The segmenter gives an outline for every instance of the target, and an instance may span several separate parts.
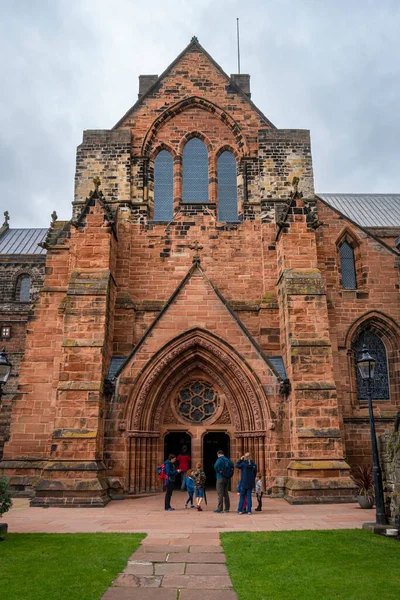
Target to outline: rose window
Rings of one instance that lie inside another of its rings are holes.
[[[179,391],[177,398],[177,405],[178,413],[185,419],[196,423],[200,423],[213,416],[216,412],[218,405],[218,397],[211,384],[204,381],[195,381],[187,384]]]

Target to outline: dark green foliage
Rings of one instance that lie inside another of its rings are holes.
[[[373,481],[373,473],[371,465],[357,465],[352,469],[351,473],[351,477],[354,482],[358,488],[358,494],[363,496],[372,497],[374,496]]]
[[[77,534],[7,534],[6,541],[0,544],[0,573],[1,589],[6,600],[99,600],[117,574],[125,568],[128,558],[137,548],[144,534],[117,534],[111,533]]]
[[[10,509],[12,505],[12,501],[11,496],[8,490],[8,479],[4,476],[0,476],[0,517]]]
[[[232,582],[240,600],[375,600],[379,599],[394,600],[399,599],[400,581],[400,543],[395,540],[382,537],[363,530],[337,530],[333,531],[297,531],[250,533],[223,533],[221,537]]]

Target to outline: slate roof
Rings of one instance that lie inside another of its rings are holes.
[[[400,194],[325,194],[316,193],[318,198],[350,219],[361,226],[366,228],[375,227],[400,227]]]
[[[48,229],[46,228],[27,228],[25,229],[7,229],[0,237],[0,254],[34,255],[42,255],[46,254],[46,250],[38,246],[38,243],[45,241]]]
[[[107,379],[111,381],[114,377],[116,373],[125,361],[127,357],[116,356],[112,356],[111,359],[107,376]]]
[[[283,380],[287,380],[287,375],[284,363],[283,358],[282,356],[267,356],[267,357],[269,361],[275,368]]]

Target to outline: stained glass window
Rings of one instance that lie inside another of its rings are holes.
[[[236,160],[232,153],[228,151],[223,151],[218,159],[218,221],[228,222],[237,221],[238,219],[237,186],[236,169]]]
[[[183,151],[183,162],[182,166],[183,172],[183,192],[182,194],[183,202],[194,203],[203,203],[208,202],[208,152],[204,143],[199,138],[192,138],[185,145]]]
[[[356,275],[355,266],[354,251],[352,246],[345,240],[340,246],[339,250],[340,254],[341,269],[342,277],[342,284],[343,288],[348,289],[356,289]]]
[[[170,153],[163,149],[156,157],[154,163],[154,220],[159,221],[171,221],[173,217],[173,159]]]
[[[177,395],[177,408],[180,415],[190,422],[200,423],[214,415],[218,406],[218,396],[210,383],[203,381],[192,381],[184,386]]]
[[[387,355],[385,346],[381,338],[370,330],[366,329],[359,334],[355,343],[355,359],[356,363],[361,357],[363,344],[365,344],[370,354],[376,360],[375,375],[371,383],[371,396],[373,400],[390,400],[389,385],[389,381]],[[359,370],[356,365],[357,377],[357,381],[358,399],[364,401],[368,400],[368,385],[367,381],[362,379]]]
[[[20,302],[29,302],[30,300],[30,296],[31,280],[29,276],[22,276],[19,280],[19,294],[18,298]]]

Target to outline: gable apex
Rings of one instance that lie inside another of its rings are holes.
[[[280,384],[282,381],[282,376],[274,363],[267,357],[253,337],[239,318],[231,308],[226,300],[218,289],[209,279],[198,261],[195,258],[193,264],[186,275],[176,289],[156,318],[145,332],[135,347],[130,354],[114,374],[114,379],[118,378],[133,358],[140,350],[149,338],[155,336],[155,331],[166,316],[175,305],[175,310],[179,311],[184,309],[184,303],[181,298],[183,292],[193,279],[199,277],[203,282],[201,286],[206,293],[210,293],[215,296],[215,301],[220,308],[226,315],[224,318],[226,326],[233,326],[239,330],[238,333],[255,352],[259,359],[268,366],[269,370]],[[197,318],[194,310],[190,329],[204,329],[211,332],[212,328],[203,324],[203,318],[196,322]],[[224,335],[219,336],[228,344],[230,339],[225,339]],[[218,330],[214,330],[214,334],[218,336]],[[183,328],[181,334],[185,333],[185,328]],[[204,293],[197,290],[197,294]]]
[[[190,42],[184,49],[172,62],[160,76],[150,75],[143,80],[143,76],[139,76],[140,82],[146,81],[146,87],[139,91],[139,95],[138,99],[135,103],[114,126],[112,129],[114,130],[122,126],[126,119],[140,107],[146,98],[156,91],[161,83],[170,73],[175,66],[189,53],[198,52],[203,54],[225,80],[231,90],[243,98],[257,113],[269,128],[276,129],[274,125],[251,100],[249,90],[247,92],[247,87],[250,76],[246,75],[241,76],[235,75],[230,77],[205,49],[199,42],[197,37],[193,36]],[[248,79],[243,79],[243,85],[240,77]]]

